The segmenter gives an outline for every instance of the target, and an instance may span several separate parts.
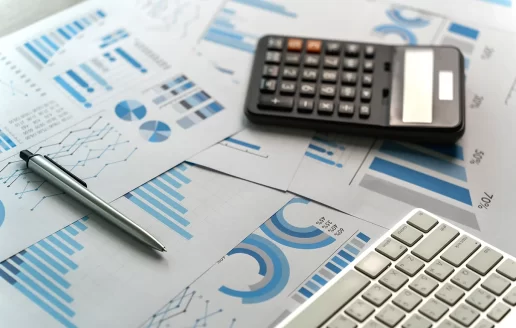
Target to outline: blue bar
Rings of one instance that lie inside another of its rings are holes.
[[[0,128],[0,136],[6,141],[8,145],[12,148],[16,147],[16,144],[3,132]]]
[[[317,292],[320,288],[320,287],[316,285],[316,284],[311,281],[308,281],[306,284],[306,286],[312,290],[312,291]]]
[[[102,10],[98,10],[96,13],[99,17],[104,18],[106,16],[104,12]]]
[[[63,30],[65,29],[59,28],[57,29],[58,33],[60,33],[64,38],[65,36],[65,39],[69,40],[72,38]]]
[[[461,160],[464,160],[464,155],[463,148],[460,146],[455,144],[451,145],[431,144],[418,144],[421,146],[432,150],[445,155]]]
[[[72,26],[68,24],[67,26],[66,24],[66,29],[72,33],[74,35],[76,35],[78,32],[72,27],[74,26]]]
[[[184,75],[181,76],[173,80],[166,83],[165,84],[168,88],[172,88],[172,87],[181,83],[187,79]]]
[[[169,170],[168,173],[172,174],[174,177],[178,179],[182,182],[186,184],[190,183],[191,181],[190,179],[181,173],[173,169],[171,170]]]
[[[44,240],[41,240],[41,241],[37,243],[40,245],[55,257],[70,268],[70,269],[74,269],[74,270],[78,268],[77,264],[76,264],[65,256],[60,252]]]
[[[57,51],[59,48],[50,38],[45,35],[44,35],[40,38],[45,42],[55,51]]]
[[[462,25],[456,23],[452,23],[449,27],[448,31],[474,40],[478,39],[479,32],[478,30]]]
[[[89,26],[90,24],[91,26],[91,22],[87,19],[89,18],[86,17],[82,18],[82,20],[84,24]]]
[[[59,275],[57,274],[50,268],[45,264],[41,262],[38,258],[34,257],[32,254],[25,251],[23,251],[19,253],[42,271],[48,276],[61,286],[65,288],[68,288],[72,285]]]
[[[236,144],[252,149],[256,150],[260,150],[261,148],[261,146],[256,145],[249,143],[237,139],[231,138],[233,137],[229,137],[225,139],[227,141]]]
[[[238,32],[231,32],[225,31],[218,29],[214,28],[210,28],[207,33],[209,34],[218,35],[227,38],[233,39],[236,41],[242,41],[244,38],[245,37],[241,34],[236,33]]]
[[[179,193],[158,179],[155,179],[151,181],[158,186],[160,188],[166,192],[171,196],[175,198],[180,201],[184,199],[184,196],[183,196]],[[176,180],[171,180],[174,181]]]
[[[79,221],[77,221],[73,224],[82,231],[85,231],[87,228],[87,226],[82,223],[82,222],[78,220]]]
[[[48,59],[44,56],[35,48],[29,43],[25,43],[24,46],[35,56],[42,62],[45,64],[48,62]]]
[[[327,282],[328,281],[317,274],[316,273],[313,277],[313,280],[320,284],[322,286],[324,286]]]
[[[86,98],[85,98],[77,91],[70,85],[60,76],[53,77],[56,82],[79,102],[85,104],[83,105],[87,108],[91,107],[91,103],[86,102]]]
[[[205,40],[209,41],[225,46],[233,48],[253,54],[254,54],[255,50],[255,46],[235,39],[220,35],[212,33],[207,33],[204,38]]]
[[[177,188],[180,188],[182,185],[178,182],[168,175],[168,171],[160,176],[160,178],[164,179],[166,182]]]
[[[175,167],[177,168],[181,170],[181,171],[185,171],[188,167],[183,163],[182,163],[177,166]]]
[[[303,287],[300,290],[299,288],[299,292],[307,298],[310,298],[313,294],[309,291]]]
[[[330,141],[322,138],[318,136],[315,136],[311,139],[313,140],[324,144],[328,146],[337,148],[338,146],[336,142]]]
[[[79,22],[80,21],[74,21],[74,25],[76,26],[81,30],[85,29],[84,28]]]
[[[154,198],[139,188],[133,191],[133,193],[139,196],[145,200],[156,208],[165,213],[169,218],[173,219],[180,224],[184,226],[189,226],[190,222],[182,217]]]
[[[68,271],[65,267],[49,256],[38,247],[35,245],[33,245],[28,248],[44,261],[53,267],[59,272],[62,274],[66,274]]]
[[[464,188],[436,178],[388,161],[380,158],[376,157],[370,166],[370,169],[389,175],[392,177],[402,180],[420,187],[453,199],[468,205],[472,205],[470,194],[468,190]]]
[[[115,51],[121,56],[134,67],[143,72],[144,69],[141,64],[137,61],[121,48],[116,48]]]
[[[76,230],[70,225],[71,226],[67,226],[65,229],[67,232],[74,236],[77,236],[79,232]]]
[[[43,44],[40,40],[36,39],[34,39],[33,42],[47,57],[52,57],[53,53],[51,50],[47,49],[47,47],[43,45]]]
[[[332,166],[336,164],[334,161],[330,160],[313,153],[306,151],[305,154],[305,156],[309,157],[324,163]]]
[[[286,11],[284,6],[278,5],[266,0],[233,0],[234,2],[254,7],[260,9],[270,11],[270,12],[294,18],[297,16],[295,13],[293,13]]]
[[[4,144],[4,142],[1,138],[0,140],[0,146],[6,151],[10,149],[10,146],[9,148],[5,142]]]
[[[463,181],[467,181],[466,171],[464,167],[439,158],[437,158],[419,151],[415,150],[393,141],[384,141],[380,149],[381,152],[400,159],[426,168]]]
[[[213,24],[217,26],[219,26],[223,28],[232,29],[234,28],[234,25],[228,21],[224,19],[216,18],[218,19],[215,19]]]
[[[206,106],[207,107],[214,112],[217,113],[223,110],[224,108],[221,104],[217,102],[214,102]]]
[[[85,72],[99,84],[105,88],[107,90],[112,90],[112,87],[108,84],[109,83],[105,80],[98,74],[88,65],[84,63],[79,65],[81,69]]]
[[[61,230],[56,233],[56,234],[67,243],[71,246],[77,250],[82,250],[83,248],[83,246],[76,241],[67,234],[62,230]]]
[[[53,235],[50,236],[46,238],[53,244],[58,247],[67,254],[69,255],[73,255],[75,252],[70,248],[62,242],[59,240]]]
[[[313,144],[309,144],[308,148],[314,150],[315,150],[322,153],[326,153],[326,150],[323,148]]]
[[[197,112],[199,112],[205,116],[205,118],[207,118],[213,115],[214,113],[209,110],[208,107],[202,107],[204,108],[200,108]]]
[[[347,263],[338,257],[336,256],[335,255],[332,259],[333,262],[342,268],[343,268],[347,267],[348,263]]]
[[[351,245],[350,244],[346,244],[344,248],[351,253],[355,255],[358,255],[359,254],[359,250]]]
[[[337,274],[342,270],[333,264],[334,263],[328,262],[325,266],[332,271]]]
[[[125,197],[133,202],[134,204],[142,209],[167,226],[182,236],[186,239],[190,240],[193,236],[185,230],[168,219],[145,203],[130,194],[126,194]]]
[[[185,214],[188,210],[182,206],[181,205],[165,195],[148,183],[147,183],[142,186],[142,187],[152,193],[152,194],[171,206],[175,209],[182,214]]]
[[[348,253],[342,250],[339,250],[338,255],[341,256],[341,257],[349,262],[351,262],[356,258],[352,256]]]
[[[90,88],[89,87],[88,83],[82,79],[79,75],[72,70],[68,70],[67,73],[74,81],[82,87],[86,89]]]
[[[223,8],[222,11],[223,12],[227,14],[235,14],[235,10],[227,8]]]
[[[359,232],[356,237],[365,242],[366,244],[370,239],[371,238],[361,232]]]

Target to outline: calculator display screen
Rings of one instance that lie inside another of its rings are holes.
[[[420,49],[413,48],[405,50],[403,82],[403,107],[402,120],[406,123],[432,123],[434,84],[434,51],[431,49]]]

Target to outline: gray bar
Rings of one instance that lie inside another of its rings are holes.
[[[321,268],[319,272],[325,277],[329,280],[331,280],[335,275],[332,273],[331,273],[325,269],[323,268]]]
[[[39,70],[41,70],[43,67],[40,63],[35,60],[31,55],[27,53],[23,47],[18,47],[17,50],[34,66]]]
[[[64,45],[64,43],[62,39],[54,32],[51,32],[50,35],[55,42],[62,46]]]
[[[95,13],[92,13],[88,16],[95,22],[99,21],[98,20],[98,18]]]
[[[291,314],[291,311],[287,310],[285,310],[282,314],[269,325],[268,328],[273,328],[277,326],[280,323],[287,317]]]
[[[108,70],[98,58],[94,58],[93,60],[92,58],[92,63],[104,72],[107,72]]]
[[[437,215],[451,220],[479,231],[480,229],[478,222],[474,213],[470,212],[420,193],[381,179],[366,174],[360,183],[360,186],[388,197],[411,205],[415,207],[423,208]]]
[[[305,300],[305,299],[298,294],[297,293],[293,295],[292,298],[294,300],[301,304],[303,304]]]
[[[470,43],[454,38],[450,37],[446,36],[448,37],[444,37],[442,41],[442,45],[450,45],[458,47],[464,54],[472,55],[474,49],[474,45]]]
[[[355,238],[354,237],[351,241],[351,243],[361,249],[365,246],[365,244],[357,239]]]

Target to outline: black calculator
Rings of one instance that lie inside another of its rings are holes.
[[[245,113],[251,121],[260,124],[272,124],[361,135],[421,142],[454,142],[463,135],[465,127],[465,95],[464,58],[457,48],[445,46],[399,46],[332,40],[312,39],[286,36],[266,35],[259,40],[254,61],[246,102]]]

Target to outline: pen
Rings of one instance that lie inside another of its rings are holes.
[[[39,154],[34,154],[27,150],[20,151],[20,158],[26,162],[28,168],[51,183],[82,204],[89,208],[94,212],[112,223],[143,243],[161,252],[166,252],[165,248],[159,241],[146,231],[93,193],[87,189],[87,184],[76,176],[64,168],[47,156],[43,156]]]

